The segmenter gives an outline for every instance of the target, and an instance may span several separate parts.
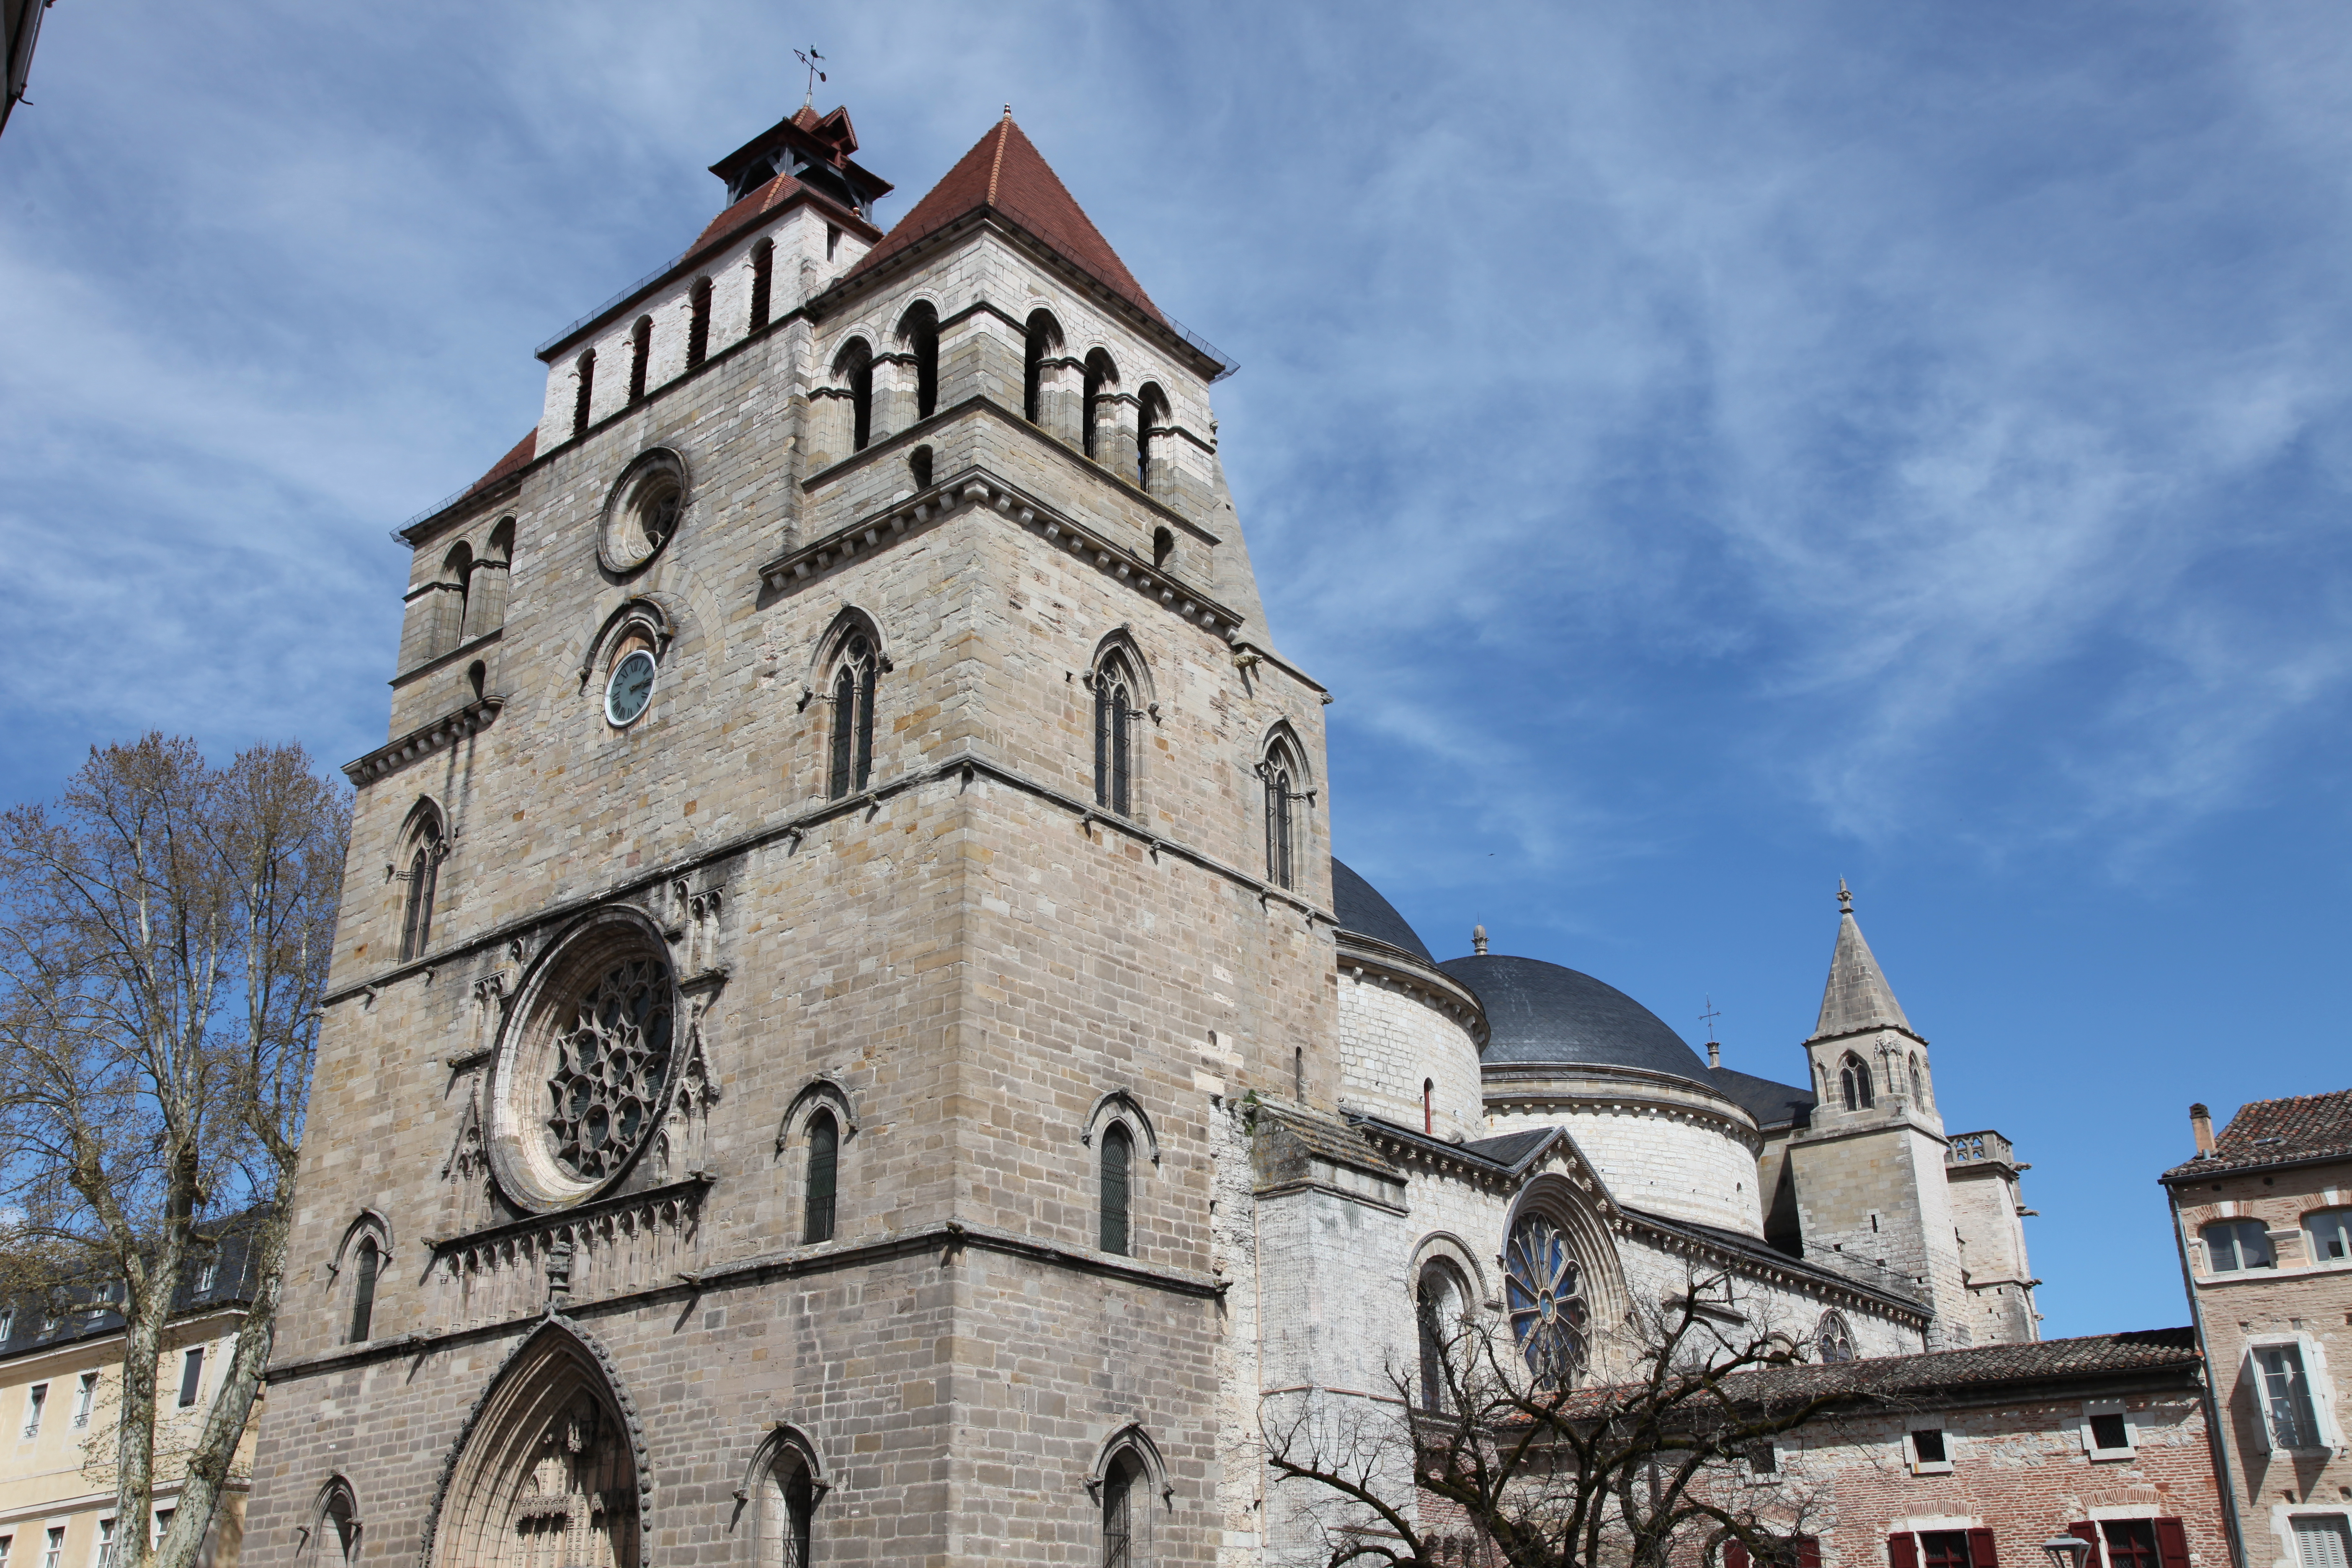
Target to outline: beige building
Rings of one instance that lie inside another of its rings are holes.
[[[414,558],[387,744],[348,765],[358,800],[247,1544],[270,1564],[356,1557],[426,1568],[636,1568],[639,1563],[1272,1563],[1314,1554],[1315,1535],[1255,1453],[1261,1412],[1328,1397],[1379,1417],[1429,1318],[1491,1316],[1542,1378],[1607,1375],[1629,1308],[1723,1272],[1735,1315],[1833,1361],[2035,1335],[2007,1145],[1946,1136],[1926,1042],[1906,1019],[1847,910],[1796,1087],[1709,1064],[1643,1005],[1589,974],[1486,949],[1441,963],[1379,893],[1331,858],[1323,688],[1277,647],[1221,463],[1212,388],[1234,367],[1157,306],[1008,115],[886,234],[847,115],[803,110],[718,162],[726,205],[677,260],[551,340],[540,422],[483,479],[403,531]]]
[[[2164,1173],[2186,1278],[2220,1409],[2221,1480],[2249,1568],[2343,1568],[2352,1552],[2352,1468],[2345,1425],[2352,1412],[2352,1090],[2247,1103],[2217,1139],[2204,1105],[2190,1108],[2196,1157]]]
[[[84,1296],[69,1310],[51,1311],[36,1302],[0,1307],[0,1568],[110,1568],[126,1527],[118,1516],[115,1493],[119,1404],[123,1348],[122,1321],[103,1298]],[[173,1513],[189,1455],[234,1346],[247,1300],[243,1249],[234,1233],[225,1238],[218,1259],[197,1265],[182,1289],[158,1361],[152,1542]],[[240,1556],[252,1447],[249,1426],[205,1547],[205,1561],[214,1568],[234,1568]]]

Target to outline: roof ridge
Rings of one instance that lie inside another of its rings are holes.
[[[996,129],[997,145],[992,158],[990,178],[987,189],[987,202],[992,207],[996,205],[998,198],[998,185],[1002,169],[1004,146],[1007,140],[1005,130],[1012,122],[1009,104],[1003,118]]]

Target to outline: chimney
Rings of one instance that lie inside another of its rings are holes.
[[[1488,952],[1488,937],[1485,927],[1481,924],[1475,924],[1473,932],[1474,955],[1486,955]]]
[[[1719,1042],[1710,1039],[1706,1044],[1709,1068],[1719,1068],[1721,1065]]]
[[[2193,1103],[2189,1109],[2189,1117],[2199,1156],[2211,1155],[2215,1151],[2216,1142],[2209,1109],[2204,1103]]]

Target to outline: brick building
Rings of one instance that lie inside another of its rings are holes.
[[[1759,1452],[1727,1506],[1752,1509],[1759,1521],[1794,1537],[1807,1568],[2048,1568],[2043,1542],[2069,1533],[2089,1543],[2084,1568],[2223,1568],[2231,1560],[2210,1463],[2202,1363],[2190,1330],[2184,1328],[1977,1348],[1761,1373],[1739,1379],[1782,1399],[1838,1395],[1829,1413]],[[1746,1568],[1735,1548],[1730,1568]]]
[[[2204,1105],[2190,1108],[2196,1156],[2163,1173],[2188,1286],[2221,1413],[2222,1485],[2249,1568],[2344,1568],[2352,1537],[2352,1461],[2347,1458],[2347,1368],[2352,1368],[2352,1090],[2247,1103],[2217,1139]]]
[[[1008,115],[886,233],[847,114],[802,110],[719,161],[727,205],[681,258],[549,342],[541,421],[481,481],[404,530],[414,563],[386,745],[350,764],[356,814],[247,1543],[268,1563],[353,1553],[425,1567],[635,1568],[640,1563],[1257,1563],[1312,1556],[1315,1542],[1251,1448],[1267,1401],[1379,1398],[1432,1314],[1491,1313],[1545,1376],[1605,1376],[1622,1355],[1612,1327],[1699,1269],[1732,1275],[1742,1318],[1836,1361],[2036,1336],[2013,1157],[1998,1133],[1946,1134],[1926,1040],[1906,1019],[1846,903],[1798,1087],[1706,1062],[1651,1012],[1591,975],[1486,950],[1445,962],[1329,849],[1322,687],[1276,648],[1221,464],[1210,391],[1232,366],[1159,309]]]

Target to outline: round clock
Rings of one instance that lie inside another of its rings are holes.
[[[631,651],[614,666],[607,685],[605,706],[608,721],[615,726],[625,726],[635,721],[648,707],[656,670],[653,655],[643,647]]]

